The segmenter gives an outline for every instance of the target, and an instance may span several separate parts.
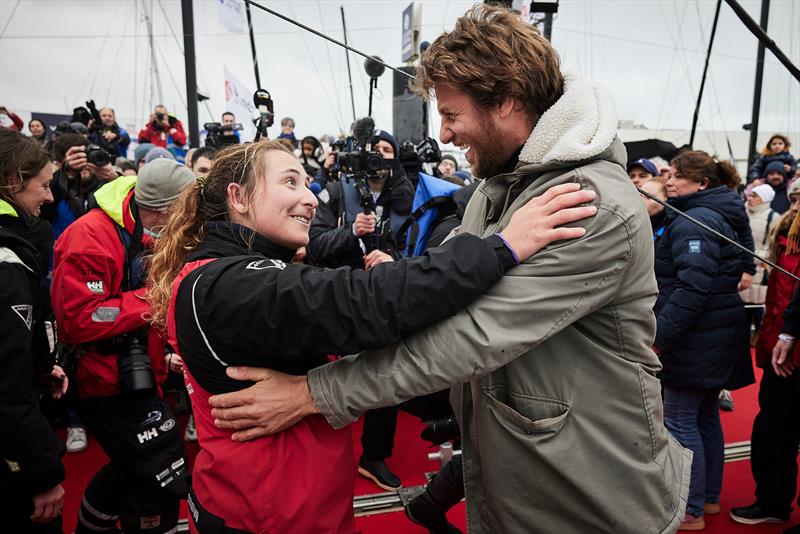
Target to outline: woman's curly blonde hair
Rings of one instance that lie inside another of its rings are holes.
[[[172,212],[155,246],[153,255],[148,258],[148,289],[147,296],[152,308],[151,322],[160,329],[166,329],[167,311],[173,288],[173,282],[181,270],[187,255],[201,244],[205,236],[204,225],[211,220],[228,221],[227,189],[230,182],[242,185],[246,196],[253,197],[258,177],[263,176],[266,170],[262,158],[268,151],[277,150],[292,153],[282,142],[271,140],[250,144],[234,145],[221,151],[217,156],[207,177],[198,179],[195,184],[185,189],[175,202]]]

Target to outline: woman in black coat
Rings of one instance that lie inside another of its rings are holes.
[[[55,435],[39,407],[38,397],[47,379],[54,397],[58,398],[66,391],[67,381],[62,369],[54,365],[44,323],[52,315],[46,278],[53,239],[49,224],[38,217],[42,204],[53,201],[50,185],[52,172],[48,155],[37,142],[17,132],[0,128],[0,281],[0,431],[0,486],[0,523],[10,532],[48,533],[62,531],[61,510],[64,492],[61,486],[65,474],[60,459],[64,452],[64,444]]]
[[[655,347],[661,358],[665,425],[682,444],[693,451],[692,478],[683,530],[702,530],[704,513],[718,513],[724,457],[724,440],[718,412],[718,396],[721,389],[737,389],[754,381],[749,349],[746,314],[738,292],[739,287],[749,284],[754,265],[752,258],[735,247],[671,211],[667,216],[667,227],[657,245],[655,263],[659,294],[656,304],[657,328]],[[670,204],[752,250],[752,236],[743,202],[734,190],[740,178],[732,164],[718,161],[702,151],[688,151],[672,160],[667,189]]]

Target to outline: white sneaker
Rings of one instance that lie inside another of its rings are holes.
[[[68,427],[67,432],[66,447],[68,452],[73,453],[77,453],[85,450],[88,445],[88,440],[86,432],[83,427]]]
[[[197,434],[195,422],[193,415],[191,415],[188,421],[186,429],[184,435],[184,439],[187,441],[193,442],[197,441]]]

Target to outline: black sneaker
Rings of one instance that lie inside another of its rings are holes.
[[[779,513],[761,507],[757,502],[752,505],[730,509],[730,518],[739,523],[751,525],[762,523],[783,523],[788,521],[789,517],[789,512]]]
[[[387,491],[395,491],[403,485],[400,478],[389,470],[384,461],[380,460],[376,461],[367,460],[362,457],[359,462],[358,472],[363,476],[370,479],[381,488]]]
[[[460,530],[448,522],[445,513],[440,507],[433,503],[429,497],[427,491],[411,501],[405,508],[405,512],[410,521],[416,524],[424,527],[432,534],[463,534]]]

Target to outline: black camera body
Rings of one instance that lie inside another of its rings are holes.
[[[345,175],[345,180],[380,179],[391,173],[391,167],[382,154],[373,149],[375,136],[374,121],[369,117],[357,120],[353,127],[353,135],[344,141],[337,142],[332,145],[335,156],[335,172]]]
[[[119,354],[118,358],[120,387],[122,393],[136,393],[142,391],[149,391],[157,388],[146,345],[146,335],[140,331],[119,336]]]
[[[99,167],[103,167],[111,163],[110,155],[106,149],[96,144],[89,144],[85,149],[88,162],[93,164]]]
[[[243,126],[239,123],[236,123],[231,126],[225,126],[217,122],[204,123],[204,127],[208,133],[205,142],[205,146],[217,148],[239,143],[240,141],[234,132],[243,130]]]

